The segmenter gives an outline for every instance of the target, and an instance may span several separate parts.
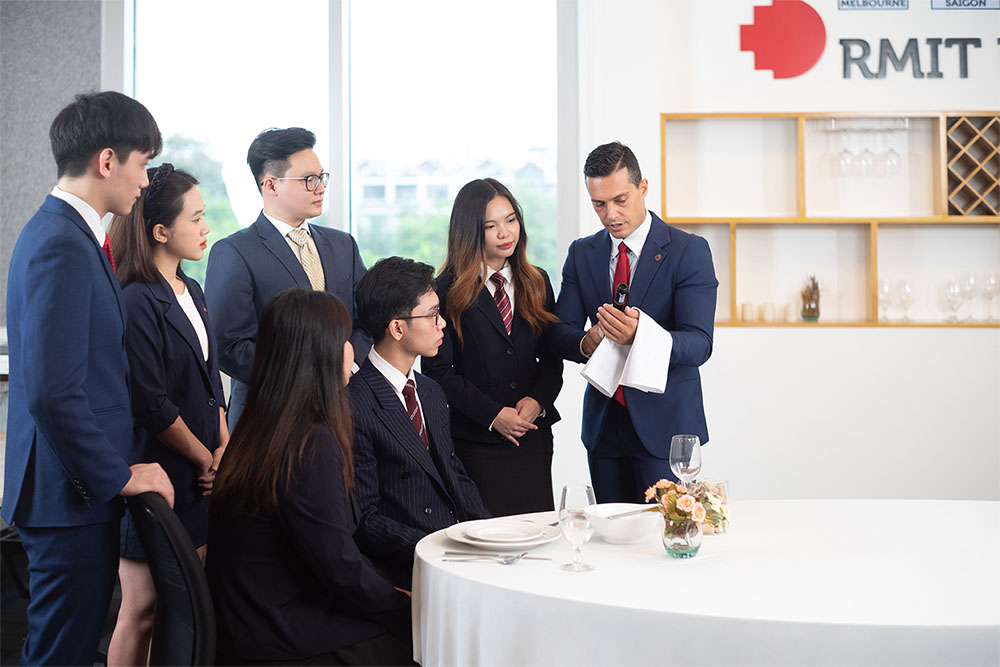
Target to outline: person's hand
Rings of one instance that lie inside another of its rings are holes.
[[[398,587],[394,587],[397,591],[404,594],[408,597],[412,598],[412,592]]]
[[[504,407],[497,416],[493,423],[493,430],[514,444],[520,446],[517,438],[522,436],[529,430],[537,430],[537,426],[520,416],[515,408],[508,407]]]
[[[213,455],[212,460],[211,471],[216,474],[226,449],[226,444],[220,444],[214,452]]]
[[[534,423],[535,421],[542,412],[542,407],[535,399],[529,396],[525,396],[517,402],[515,407],[518,415],[527,421]]]
[[[600,329],[600,325],[595,325],[590,328],[582,340],[581,347],[582,352],[588,357],[592,355],[603,338],[604,336]]]
[[[130,466],[132,474],[128,482],[119,493],[123,496],[128,497],[151,491],[160,494],[172,508],[174,504],[174,489],[168,476],[158,463],[143,463]]]
[[[211,494],[212,489],[216,472],[214,467],[215,461],[213,454],[203,447],[203,453],[195,464],[196,476],[199,487],[201,487],[203,496],[207,496]]]
[[[607,338],[618,344],[627,345],[632,344],[639,321],[639,310],[627,306],[624,312],[618,310],[609,304],[604,304],[598,310],[597,315],[599,324]]]

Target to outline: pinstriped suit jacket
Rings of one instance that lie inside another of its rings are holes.
[[[438,384],[423,374],[416,373],[416,384],[429,440],[429,449],[425,447],[392,386],[367,359],[349,385],[354,417],[354,461],[356,474],[354,492],[360,517],[355,537],[360,549],[397,586],[410,590],[415,545],[425,535],[460,522],[489,516],[474,482],[469,478],[455,453],[450,431],[448,408],[444,392]]]

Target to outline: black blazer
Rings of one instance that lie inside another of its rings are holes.
[[[451,408],[451,429],[455,439],[495,444],[504,438],[488,429],[503,407],[514,407],[521,398],[529,396],[538,401],[546,413],[535,421],[540,430],[546,430],[560,418],[553,403],[561,388],[563,366],[562,359],[548,351],[547,331],[536,337],[521,315],[519,301],[516,294],[510,335],[506,330],[495,301],[487,288],[483,286],[476,301],[461,317],[464,346],[460,346],[451,329],[454,318],[448,309],[448,296],[455,277],[446,271],[436,281],[441,310],[449,325],[444,332],[444,339],[437,356],[422,358],[422,370],[439,383],[444,390]],[[544,306],[550,313],[554,310],[554,296],[547,274],[542,270],[546,290]]]
[[[356,538],[361,549],[397,586],[410,590],[415,545],[426,535],[461,521],[490,517],[475,484],[468,476],[455,452],[450,433],[446,400],[442,390],[434,381],[420,373],[416,373],[416,384],[429,440],[429,450],[424,445],[393,388],[377,368],[366,358],[359,371],[352,378],[349,385],[353,409],[355,436],[354,447],[355,491],[360,517]]]
[[[276,513],[231,516],[213,508],[210,517],[207,575],[216,612],[219,658],[240,664],[244,661],[293,660],[319,655],[361,642],[390,630],[402,640],[409,642],[409,598],[395,590],[359,552],[352,536],[355,529],[354,514],[343,484],[343,460],[338,442],[326,427],[319,427],[309,436],[302,460],[294,468],[290,487],[280,500]]]
[[[122,291],[127,311],[126,348],[131,369],[132,407],[137,427],[136,444],[129,463],[158,462],[168,474],[175,488],[175,505],[181,506],[199,499],[201,495],[192,463],[155,437],[181,416],[194,435],[212,452],[219,446],[220,406],[224,406],[224,396],[217,360],[217,351],[203,293],[198,283],[178,270],[204,322],[209,338],[209,360],[205,362],[195,329],[177,302],[171,287],[162,277],[157,283],[133,282]]]

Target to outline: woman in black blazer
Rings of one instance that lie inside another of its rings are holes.
[[[217,467],[228,441],[222,385],[204,297],[200,286],[180,269],[181,260],[201,260],[209,228],[204,219],[204,203],[193,176],[166,163],[148,171],[149,183],[127,216],[115,216],[108,231],[127,312],[126,349],[130,367],[133,415],[138,428],[131,463],[158,462],[168,474],[175,489],[175,511],[202,555],[207,541],[208,499]],[[119,571],[123,600],[108,653],[108,665],[147,664],[156,593],[129,509],[122,521]]]
[[[353,539],[357,520],[351,496],[354,475],[350,405],[346,387],[353,361],[350,317],[344,304],[330,293],[293,288],[277,294],[261,312],[254,361],[245,410],[241,413],[212,494],[207,572],[217,617],[218,664],[411,664],[409,599],[384,578],[359,551]]]
[[[526,256],[527,239],[520,205],[505,186],[490,177],[469,182],[458,192],[451,215],[446,262],[436,282],[441,311],[448,323],[438,355],[421,359],[423,371],[443,386],[451,408],[451,426],[455,449],[470,476],[477,484],[486,507],[497,516],[554,508],[551,477],[553,442],[551,427],[560,417],[552,405],[562,385],[562,360],[546,351],[545,334],[555,319],[553,290],[545,272],[531,265]]]

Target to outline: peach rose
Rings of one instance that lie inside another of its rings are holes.
[[[676,504],[676,508],[680,511],[687,513],[690,513],[698,504],[693,496],[685,494],[678,497]]]
[[[694,506],[692,513],[692,519],[696,522],[700,523],[704,521],[706,516],[706,510],[702,504],[699,503]]]
[[[645,495],[645,502],[650,502],[656,495],[656,487],[651,487],[646,490]]]

